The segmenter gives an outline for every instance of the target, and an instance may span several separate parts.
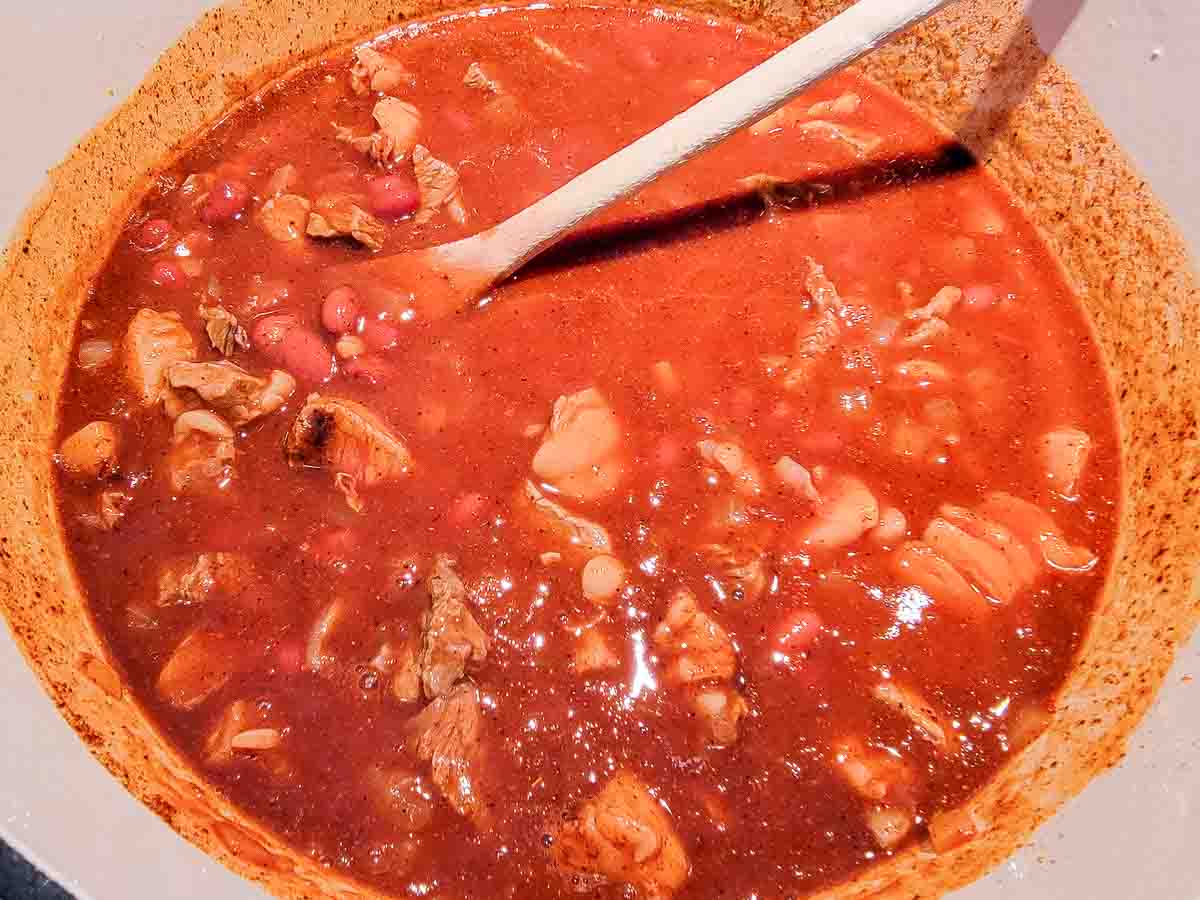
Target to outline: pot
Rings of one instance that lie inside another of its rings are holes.
[[[981,837],[944,855],[916,846],[824,894],[829,898],[932,896],[964,885],[998,865],[1094,776],[1115,765],[1200,616],[1196,577],[1200,546],[1200,345],[1200,299],[1181,235],[1065,69],[1047,60],[1037,40],[1054,45],[1077,13],[1092,45],[1064,44],[1063,57],[1083,73],[1175,208],[1189,211],[1192,242],[1200,242],[1195,191],[1157,150],[1195,144],[1196,124],[1168,114],[1186,74],[1158,97],[1146,87],[1165,66],[1149,39],[1134,62],[1096,51],[1137,39],[1136,26],[1156,22],[1150,2],[1133,9],[1114,1],[1043,0],[1033,5],[1037,32],[1022,18],[1019,0],[966,0],[866,62],[863,69],[961,137],[1006,185],[1055,250],[1091,316],[1118,396],[1126,486],[1114,570],[1048,731],[1014,758],[973,802],[992,827]],[[124,690],[92,625],[59,534],[51,457],[57,401],[84,292],[150,173],[228,106],[311,55],[440,7],[439,0],[246,0],[207,12],[157,63],[140,87],[66,157],[18,224],[0,279],[0,601],[16,645],[81,745],[39,692],[8,641],[0,649],[8,721],[0,740],[0,830],[85,897],[259,897],[259,891],[172,835],[145,807],[224,865],[282,897],[373,896],[371,890],[331,874],[298,855],[203,784]],[[1170,812],[1158,798],[1197,787],[1197,774],[1178,770],[1200,724],[1179,683],[1147,735],[1152,765],[1126,767],[1055,829],[1069,833],[1058,867],[1041,867],[1027,857],[970,891],[981,900],[1022,885],[1026,896],[1181,897],[1200,879],[1200,861],[1182,842],[1198,818],[1183,800]],[[20,82],[68,86],[59,96],[82,100],[116,70],[133,79],[147,59],[145,43],[117,59],[91,59],[61,30],[27,44],[28,28],[9,23],[16,57],[31,62]],[[685,0],[680,4],[724,13],[791,37],[844,7],[844,0]],[[17,107],[32,134],[13,159],[44,163],[96,107],[61,116],[37,101]],[[137,15],[132,1],[79,12],[140,40],[164,42],[205,4],[191,0],[154,23]],[[1200,15],[1173,10],[1175,46],[1182,57],[1188,27],[1200,39]],[[27,8],[1,13],[4,19],[51,23],[53,12]],[[144,806],[139,806],[81,752],[83,744]],[[1144,870],[1165,856],[1170,862],[1157,889]],[[67,132],[41,135],[41,118]],[[6,195],[24,197],[28,186],[13,186]],[[1137,810],[1158,829],[1138,827]]]

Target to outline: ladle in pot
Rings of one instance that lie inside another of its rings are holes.
[[[343,270],[349,280],[386,301],[389,296],[404,308],[415,304],[425,315],[438,316],[461,310],[486,293],[489,288],[559,241],[581,221],[791,101],[817,81],[854,62],[954,0],[862,0],[765,61],[500,224],[469,238],[352,265]]]

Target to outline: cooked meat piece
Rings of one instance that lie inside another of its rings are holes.
[[[418,758],[431,764],[432,780],[453,808],[460,814],[481,824],[486,816],[486,806],[480,793],[479,764],[481,753],[482,716],[477,688],[468,682],[461,682],[447,694],[432,701],[410,723],[414,736],[413,750]]]
[[[594,627],[585,631],[577,640],[574,655],[574,665],[576,673],[583,675],[612,670],[620,667],[621,659],[611,648],[604,634],[598,628]]]
[[[240,326],[235,315],[220,306],[208,306],[200,305],[199,314],[205,326],[205,330],[214,349],[226,357],[232,356],[237,349],[248,349],[250,345],[247,331]]]
[[[873,695],[880,701],[908,718],[922,735],[940,751],[944,753],[952,752],[955,748],[952,742],[953,732],[946,716],[936,709],[913,688],[901,685],[892,680],[886,680],[877,684],[872,690]]]
[[[743,495],[753,497],[761,493],[763,483],[759,468],[739,444],[731,441],[718,441],[706,439],[698,442],[696,446],[702,458],[709,464],[722,470],[733,479],[735,489]]]
[[[386,234],[386,226],[359,206],[354,195],[340,194],[329,194],[319,197],[315,203],[307,224],[306,231],[309,236],[326,238],[341,237],[350,237],[372,250],[381,250]]]
[[[908,809],[890,806],[875,806],[868,809],[865,815],[866,824],[880,847],[885,850],[895,849],[908,836],[915,824],[914,814]]]
[[[814,516],[801,526],[797,536],[800,543],[809,547],[831,549],[844,546],[856,541],[879,523],[879,505],[873,493],[860,479],[847,475],[832,475],[823,467],[817,467],[814,471],[815,486],[821,497],[821,502],[814,507]]]
[[[587,67],[569,56],[557,46],[536,35],[532,39],[534,45],[551,59],[564,66],[581,71],[587,71]]]
[[[885,749],[869,748],[859,739],[851,737],[833,740],[831,760],[833,767],[857,794],[868,801],[906,807],[911,806],[914,792],[918,786],[918,775],[912,766],[902,758]]]
[[[430,699],[445,696],[470,667],[480,665],[486,657],[488,648],[487,638],[465,603],[467,590],[454,570],[454,560],[445,554],[437,556],[425,583],[431,600],[431,608],[422,618],[422,648],[419,660],[425,696]]]
[[[386,97],[377,102],[373,111],[373,116],[378,126],[376,131],[368,135],[358,135],[350,128],[334,124],[336,140],[345,143],[379,163],[385,165],[401,161],[413,150],[419,137],[422,119],[418,108],[412,104],[392,97]]]
[[[59,449],[58,460],[63,469],[75,478],[92,479],[106,477],[114,472],[117,466],[120,443],[120,434],[112,423],[104,421],[94,421],[79,429],[64,440]]]
[[[497,94],[501,92],[501,87],[498,82],[487,75],[478,62],[472,62],[468,67],[463,82],[466,86],[483,91],[486,93]]]
[[[296,383],[292,376],[281,370],[273,370],[268,378],[255,377],[228,360],[219,362],[177,363],[167,370],[167,382],[185,400],[192,394],[219,413],[235,428],[278,410],[294,392]]]
[[[942,518],[936,516],[927,526],[922,536],[924,541],[988,596],[1004,604],[1011,603],[1022,586],[1016,574],[1002,553],[985,541],[976,538]]]
[[[936,853],[946,853],[987,832],[990,828],[990,823],[970,801],[962,806],[933,813],[928,820],[928,827],[931,844]]]
[[[814,373],[824,358],[837,344],[841,329],[837,316],[830,310],[821,311],[815,320],[802,328],[797,337],[795,352],[789,361],[782,383],[786,390],[799,390],[810,383]]]
[[[149,406],[159,401],[166,390],[166,370],[175,363],[195,360],[196,348],[191,334],[183,324],[181,316],[176,312],[161,313],[144,307],[135,314],[127,330],[122,347],[125,378],[143,404]]]
[[[82,514],[78,517],[84,524],[102,531],[109,531],[115,529],[123,519],[133,499],[132,494],[116,489],[102,491],[97,498],[95,512]]]
[[[944,320],[963,298],[963,291],[955,286],[945,286],[936,293],[925,305],[909,310],[905,315],[905,319],[918,322],[927,321],[935,318]]]
[[[420,206],[413,218],[413,223],[418,226],[429,222],[443,206],[452,220],[459,224],[465,224],[467,215],[459,184],[458,172],[446,163],[435,158],[425,146],[417,144],[412,151],[413,167],[420,194]]]
[[[726,544],[705,544],[697,548],[702,554],[710,573],[707,577],[713,587],[723,599],[738,602],[753,602],[758,600],[767,588],[771,575],[765,554],[757,546]]]
[[[611,554],[613,547],[609,534],[604,527],[581,516],[575,515],[559,504],[551,500],[531,481],[526,480],[517,502],[531,513],[530,518],[533,527],[541,534],[548,535],[565,549],[574,549],[589,557],[601,554]]]
[[[353,503],[358,491],[382,482],[401,479],[413,470],[414,461],[403,441],[392,433],[383,422],[364,406],[351,400],[321,396],[316,393],[309,395],[285,439],[284,455],[293,468],[319,468],[331,471],[336,483]]]
[[[172,446],[166,458],[170,481],[175,491],[181,493],[204,493],[227,488],[234,478],[233,462],[236,455],[234,445],[234,432],[220,417],[208,410],[192,410],[182,414],[176,419]]]
[[[739,736],[739,722],[749,710],[748,704],[739,692],[727,685],[705,685],[689,690],[689,703],[704,729],[705,744],[712,747],[726,747],[736,743]]]
[[[392,672],[391,690],[394,697],[401,702],[416,702],[422,698],[421,670],[419,659],[419,647],[412,642],[407,642],[397,651]]]
[[[811,257],[804,257],[807,270],[805,278],[805,287],[811,298],[815,308],[820,311],[831,310],[835,312],[842,310],[845,305],[836,287],[828,277],[823,266]]]
[[[307,233],[312,204],[307,198],[294,194],[284,194],[268,198],[259,209],[256,219],[259,224],[270,237],[279,242],[289,242],[299,240]]]
[[[403,86],[410,86],[413,82],[413,77],[399,61],[370,47],[363,46],[354,49],[354,62],[350,70],[350,82],[352,90],[359,95],[365,95],[372,92],[383,93],[390,93]]]
[[[1045,477],[1052,489],[1065,498],[1072,499],[1076,497],[1079,482],[1091,451],[1091,437],[1079,428],[1063,427],[1048,432],[1040,439],[1038,447]]]
[[[592,500],[610,492],[618,486],[625,468],[621,452],[622,434],[620,423],[607,401],[594,387],[560,397],[555,402],[548,428],[532,462],[532,469],[539,479],[552,485],[565,497],[576,500]]]
[[[910,333],[899,339],[900,346],[907,347],[926,347],[943,338],[950,333],[950,326],[944,320],[934,317],[921,322]]]
[[[238,669],[240,660],[244,658],[246,649],[241,641],[219,633],[201,630],[190,634],[177,646],[158,676],[157,689],[160,696],[178,708],[190,709],[200,704],[226,684]]]
[[[670,816],[640,780],[631,773],[622,771],[615,774],[599,794],[582,804],[574,817],[565,823],[554,837],[550,852],[553,859],[565,875],[581,875],[599,877],[606,881],[631,885],[643,900],[667,900],[683,885],[689,874],[689,862]]]
[[[157,602],[159,606],[176,605],[189,605],[203,603],[214,593],[232,594],[246,587],[254,575],[253,565],[244,554],[217,551],[201,553],[196,556],[173,560],[164,566],[159,576]]]
[[[691,684],[711,679],[730,680],[736,672],[737,658],[733,644],[727,633],[717,621],[698,607],[695,595],[685,589],[680,589],[674,596],[664,618],[653,634],[654,643],[664,654],[672,657],[666,669],[667,681],[677,684]]]

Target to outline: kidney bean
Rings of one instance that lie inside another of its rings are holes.
[[[399,343],[401,332],[399,328],[387,321],[372,318],[368,318],[363,322],[360,334],[369,347],[375,350],[386,350],[394,347]]]
[[[416,211],[420,204],[420,193],[415,180],[410,176],[399,174],[390,174],[371,179],[367,184],[367,192],[368,202],[372,212],[377,216],[398,218],[409,215]]]
[[[357,294],[352,287],[342,286],[334,289],[327,294],[322,304],[321,317],[323,326],[330,332],[336,335],[354,332],[359,315]]]
[[[396,370],[391,364],[377,356],[366,354],[345,361],[342,365],[342,370],[348,377],[371,386],[378,386],[388,383],[396,374]]]
[[[185,277],[179,266],[172,262],[161,260],[153,264],[150,273],[150,281],[155,285],[161,287],[175,287],[182,283]]]
[[[150,219],[143,223],[137,230],[132,239],[132,243],[139,249],[147,252],[151,252],[160,249],[165,245],[171,234],[171,226],[169,222],[163,219]]]
[[[200,212],[200,218],[209,225],[231,221],[244,210],[250,197],[250,189],[245,183],[232,179],[221,179],[215,183],[210,191]]]
[[[336,373],[336,363],[333,355],[320,336],[303,324],[294,315],[282,313],[264,317],[255,322],[252,331],[252,340],[256,348],[271,360],[297,377],[320,382],[329,380]]]

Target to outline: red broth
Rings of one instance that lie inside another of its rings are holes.
[[[498,222],[776,51],[778,42],[727,22],[648,10],[567,7],[464,15],[396,28],[374,45],[386,58],[334,56],[266,89],[206,134],[147,194],[91,292],[62,398],[60,507],[67,538],[96,619],[133,693],[205,778],[307,855],[398,895],[558,897],[589,889],[607,897],[796,896],[840,880],[917,840],[942,849],[974,836],[961,807],[1043,724],[1087,626],[1111,556],[1119,490],[1118,453],[1110,391],[1084,315],[1036,232],[968,154],[886,92],[850,74],[828,80],[766,124],[736,136],[602,217],[472,311],[433,320],[419,302],[378,307],[361,287],[329,295],[331,266],[454,239]],[[430,157],[457,174],[457,192],[438,205]],[[384,131],[371,116],[385,96],[405,102]],[[230,388],[224,352],[251,377]]]

